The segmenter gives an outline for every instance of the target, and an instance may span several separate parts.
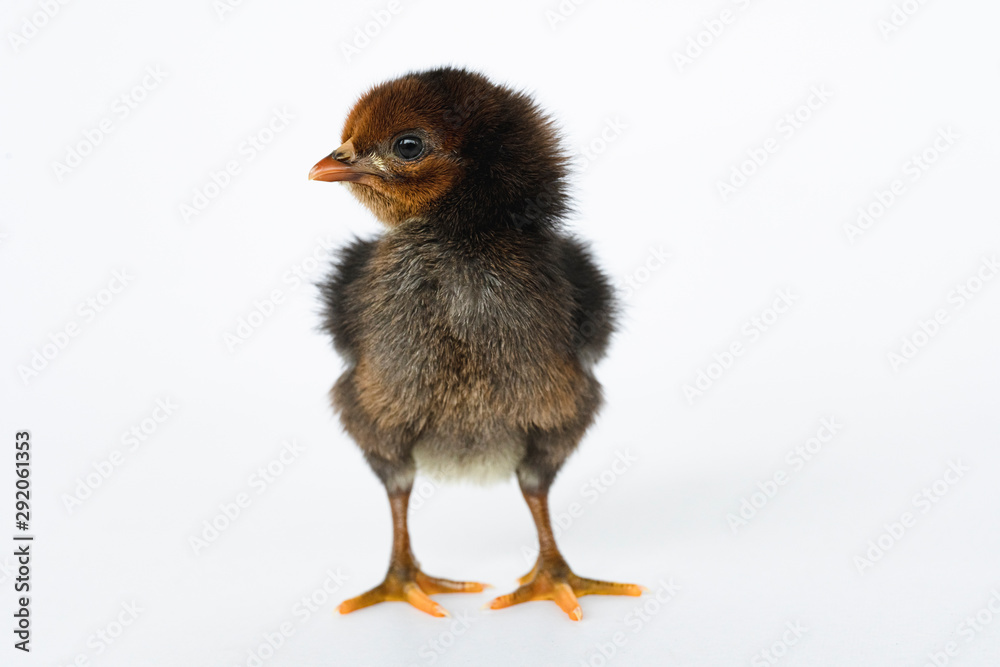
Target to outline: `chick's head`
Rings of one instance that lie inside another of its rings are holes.
[[[567,212],[565,177],[567,158],[560,147],[558,135],[552,123],[526,94],[493,83],[480,74],[449,67],[406,75],[377,85],[364,94],[350,110],[341,135],[342,145],[314,166],[309,177],[314,180],[345,182],[350,191],[386,225],[395,226],[412,219],[432,219],[451,225],[474,227],[552,223]]]

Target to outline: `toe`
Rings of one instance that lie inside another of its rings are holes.
[[[572,587],[566,583],[556,583],[554,587],[552,598],[561,609],[569,616],[571,620],[577,621],[582,619],[582,610]]]
[[[445,617],[450,615],[445,609],[435,602],[415,583],[408,583],[403,588],[403,593],[406,599],[410,604],[418,609],[436,617]]]
[[[535,587],[529,585],[525,585],[520,587],[512,593],[495,598],[489,605],[490,609],[501,609],[532,600],[545,599],[537,596]]]
[[[345,614],[388,600],[384,587],[380,585],[358,596],[342,602],[338,607],[339,613]]]
[[[533,580],[536,576],[538,572],[539,568],[539,563],[537,560],[532,568],[529,572],[518,579],[518,583],[521,585],[525,584]]]
[[[575,577],[573,583],[573,588],[578,596],[589,595],[613,595],[640,596],[645,591],[644,587],[638,585],[597,580],[588,579],[580,577]]]
[[[421,572],[416,575],[416,580],[421,589],[429,595],[441,593],[479,592],[491,587],[491,585],[477,582],[464,582],[428,576]]]

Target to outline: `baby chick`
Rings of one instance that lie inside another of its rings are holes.
[[[311,168],[310,180],[341,181],[388,229],[379,237],[347,244],[321,289],[325,307],[325,327],[348,366],[330,392],[333,406],[389,495],[394,535],[389,571],[381,585],[340,605],[343,614],[387,600],[405,601],[434,616],[447,612],[428,596],[439,593],[483,591],[485,584],[446,580],[424,574],[411,552],[407,527],[408,499],[417,469],[445,478],[503,479],[515,474],[537,528],[540,548],[537,562],[515,591],[491,601],[494,610],[530,600],[554,600],[574,621],[583,617],[577,598],[586,594],[640,595],[643,587],[581,578],[572,572],[557,547],[549,520],[547,493],[561,466],[578,445],[601,403],[601,388],[590,369],[604,353],[614,326],[614,299],[609,284],[585,247],[560,229],[568,210],[567,161],[552,123],[526,94],[495,84],[477,73],[449,67],[408,74],[371,88],[349,112],[338,149]]]

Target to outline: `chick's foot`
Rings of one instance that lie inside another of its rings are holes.
[[[405,601],[418,609],[436,617],[444,617],[449,615],[445,609],[428,596],[441,593],[480,592],[491,586],[476,582],[463,582],[428,576],[414,566],[407,568],[391,568],[382,583],[363,594],[345,601],[339,605],[338,610],[343,615],[381,602],[392,601]]]
[[[494,599],[488,606],[492,609],[500,609],[524,602],[540,600],[552,600],[574,621],[582,620],[582,610],[577,598],[587,595],[616,595],[639,596],[647,589],[638,585],[595,580],[576,576],[562,558],[550,560],[539,559],[531,571],[519,579],[520,587],[511,593]]]

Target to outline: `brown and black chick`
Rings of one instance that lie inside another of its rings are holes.
[[[435,578],[421,571],[411,551],[407,529],[408,499],[417,469],[445,478],[504,479],[515,473],[537,527],[540,551],[536,564],[513,593],[492,600],[494,610],[530,600],[552,599],[575,621],[583,616],[577,597],[589,594],[640,595],[643,587],[581,578],[572,572],[555,544],[547,504],[548,490],[565,460],[577,447],[601,403],[601,388],[590,369],[603,355],[614,326],[614,300],[609,284],[582,244],[560,230],[568,210],[567,161],[552,123],[529,97],[465,69],[441,68],[408,74],[376,86],[363,95],[347,116],[340,147],[313,167],[309,179],[346,182],[350,192],[375,213],[388,230],[373,240],[356,240],[341,250],[338,262],[321,287],[325,308],[325,327],[348,366],[331,391],[333,407],[387,491],[392,511],[394,535],[389,571],[381,585],[340,605],[341,614],[387,600],[401,600],[437,617],[447,612],[427,596],[439,593],[482,591],[483,584]]]

